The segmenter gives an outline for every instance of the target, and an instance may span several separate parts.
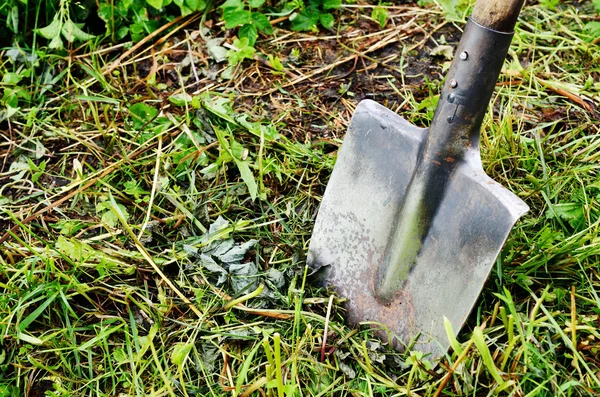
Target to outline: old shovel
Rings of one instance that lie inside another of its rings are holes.
[[[309,248],[308,263],[320,282],[332,287],[347,300],[347,316],[350,323],[377,324],[378,333],[398,350],[403,350],[411,342],[416,350],[439,356],[447,350],[449,344],[443,321],[447,317],[457,334],[478,297],[499,252],[516,220],[528,210],[527,205],[516,196],[486,175],[482,167],[479,151],[479,130],[511,41],[514,28],[523,0],[478,0],[465,29],[444,85],[431,126],[427,129],[415,127],[391,111],[371,101],[362,101],[356,109],[321,204]]]

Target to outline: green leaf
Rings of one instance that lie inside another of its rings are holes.
[[[192,14],[193,12],[193,10],[191,9],[186,5],[182,3],[183,4],[179,6],[180,10],[182,16],[186,16]]]
[[[123,262],[116,258],[102,251],[95,249],[89,245],[74,238],[68,239],[61,235],[55,244],[55,249],[62,254],[67,256],[74,261],[80,263],[92,264],[100,272],[106,272],[107,270],[114,269],[120,274],[131,274],[135,271],[135,267],[126,262]],[[95,208],[99,211],[104,211],[111,213],[109,200],[98,204]],[[122,250],[123,255],[131,258],[134,253]],[[84,227],[84,225],[79,225],[78,228]]]
[[[462,354],[463,350],[460,345],[456,338],[453,328],[452,324],[448,318],[444,316],[443,318],[445,330],[448,339],[451,347],[456,355],[459,356]]]
[[[334,25],[335,21],[333,15],[329,13],[324,13],[320,15],[319,20],[322,26],[327,29],[331,29]]]
[[[204,11],[206,8],[207,3],[203,0],[185,0],[185,4],[193,11]]]
[[[250,367],[251,367],[253,358],[256,353],[261,346],[258,342],[255,346],[246,357],[238,376],[235,386],[235,395],[239,395],[243,384],[247,382],[248,376],[247,376],[250,371]]]
[[[76,221],[71,221],[61,220],[52,226],[60,231],[61,235],[69,236],[73,235],[86,226],[84,223]]]
[[[74,23],[70,20],[66,21],[61,30],[64,37],[70,42],[74,42],[75,40],[86,41],[91,39],[95,37],[95,36],[84,32]]]
[[[587,186],[588,188],[592,188],[600,190],[600,180],[596,180],[596,181],[592,183]]]
[[[59,236],[55,244],[55,248],[57,251],[75,261],[80,262],[89,260],[94,254],[94,250],[87,244],[79,241],[75,239],[67,239],[63,236]],[[101,206],[98,204],[97,209]]]
[[[598,14],[600,14],[600,0],[592,0],[592,4],[593,4],[595,9]]]
[[[311,7],[307,7],[297,14],[293,20],[291,20],[291,29],[295,31],[302,31],[315,29],[318,22],[319,22],[320,14],[317,8]]]
[[[238,39],[234,40],[233,46],[236,47],[228,52],[228,57],[230,65],[234,66],[241,62],[245,59],[252,59],[255,52],[255,48],[249,45],[249,41],[247,37],[245,37]]]
[[[129,32],[129,28],[125,26],[119,28],[116,33],[116,39],[119,40],[120,40],[126,37]]]
[[[58,15],[56,15],[53,20],[51,24],[43,28],[37,30],[40,35],[41,35],[45,38],[51,40],[59,36],[61,29],[62,26],[60,21]]]
[[[18,333],[17,338],[22,341],[33,345],[42,345],[43,341],[40,339],[24,333]]]
[[[141,23],[134,23],[129,26],[129,32],[133,41],[137,42],[141,40],[146,36],[146,32],[143,24]]]
[[[342,4],[342,0],[324,0],[323,3],[323,9],[327,10],[330,9],[336,9],[340,8]]]
[[[240,38],[247,38],[248,40],[248,45],[253,47],[257,39],[258,35],[257,27],[255,25],[251,24],[247,24],[240,27],[238,34]]]
[[[232,158],[240,172],[240,175],[247,187],[252,200],[256,199],[258,192],[258,187],[252,171],[251,171],[247,160],[242,160],[243,156],[243,146],[234,140],[233,136],[229,136],[229,142],[227,139],[227,133],[215,127],[215,133],[222,149],[224,151]]]
[[[264,33],[269,35],[272,34],[273,30],[272,26],[268,18],[263,14],[258,12],[254,12],[253,14],[252,12],[252,23],[256,26],[258,30]]]
[[[136,198],[139,198],[140,196],[149,194],[150,193],[139,186],[139,182],[132,180],[129,181],[124,183],[125,190],[125,193]]]
[[[20,108],[18,107],[13,107],[9,105],[7,105],[6,108],[5,118],[4,119],[9,119],[19,111],[20,111]],[[2,119],[3,118],[0,118],[1,121]]]
[[[540,4],[549,9],[550,10],[555,11],[557,7],[559,4],[560,0],[540,0]]]
[[[63,42],[60,36],[60,34],[52,39],[48,46],[51,49],[61,49],[64,47]]]
[[[144,125],[148,123],[155,118],[158,114],[158,110],[141,102],[128,107],[133,119],[133,127],[136,129],[140,129],[144,127]]]
[[[595,38],[600,36],[600,22],[596,21],[593,21],[589,22],[584,26],[586,31],[593,37],[591,38]]]
[[[203,104],[207,110],[223,119],[224,120],[237,125],[235,118],[233,117],[234,113],[231,104],[231,99],[224,97],[220,97],[208,96],[203,99]]]
[[[140,11],[144,8],[139,4],[141,3],[134,1],[136,0],[121,0],[116,3],[117,6],[115,11],[119,11],[121,17],[125,18],[127,15],[129,10],[131,9],[135,10],[139,8]],[[133,7],[135,2],[135,7],[131,8]]]
[[[46,162],[42,161],[38,167],[29,157],[28,159],[27,159],[30,171],[32,175],[31,181],[35,183],[41,176],[44,172],[46,167]]]
[[[2,79],[2,83],[8,85],[14,85],[18,84],[21,80],[22,76],[16,73],[9,72],[4,75]]]
[[[379,23],[380,27],[383,28],[386,26],[389,15],[388,10],[382,7],[375,7],[372,12],[371,14],[371,18],[375,20]]]
[[[410,355],[406,360],[406,364],[414,366],[418,365],[418,364],[421,360],[423,356],[423,353],[419,351],[412,351],[411,350]]]
[[[559,218],[559,219],[567,221],[573,228],[577,229],[585,225],[586,220],[585,215],[583,204],[579,203],[562,203],[558,204],[552,205],[552,208],[548,208],[546,212],[546,219],[554,219]]]
[[[229,9],[225,9],[223,14],[223,18],[226,22],[225,24],[225,28],[230,29],[243,25],[251,23],[252,19],[252,15],[250,11],[246,10]]]
[[[264,4],[266,0],[249,0],[248,3],[250,7],[254,8],[258,8]]]
[[[463,18],[462,19],[461,5],[459,0],[440,0],[439,3],[442,8],[444,16],[448,21],[453,22],[461,22]]]
[[[498,384],[498,388],[504,389],[509,385],[513,384],[513,380],[506,381],[502,378],[498,369],[495,364],[490,351],[487,345],[481,328],[479,327],[475,327],[472,337],[475,344],[487,369],[494,379]]]
[[[8,13],[6,23],[8,27],[13,33],[17,33],[18,32],[19,24],[19,10],[18,8],[15,4],[10,10]]]
[[[123,364],[129,362],[129,357],[123,348],[117,348],[113,351],[112,356],[114,360],[115,360],[117,364]]]
[[[171,103],[176,106],[184,106],[192,101],[192,96],[186,93],[181,93],[177,94],[170,95],[168,99]]]
[[[163,6],[163,1],[161,0],[146,0],[146,3],[158,10],[160,10]]]
[[[22,393],[20,393],[20,389],[15,386],[12,386],[8,384],[3,384],[5,385],[0,385],[0,397],[13,397],[18,396]],[[1,354],[5,354],[3,350]]]
[[[5,88],[4,90],[4,94],[2,100],[2,104],[5,106],[14,108],[18,108],[19,99],[17,95],[16,94],[18,90],[19,89]]]
[[[228,122],[245,128],[254,135],[269,142],[279,139],[280,137],[276,129],[272,124],[266,125],[262,125],[258,122],[254,122],[248,121],[248,114],[236,114],[231,105],[231,99],[226,97],[222,97],[211,95],[205,95],[201,97],[197,97],[204,108],[220,118]]]
[[[177,366],[182,366],[184,361],[187,357],[193,346],[193,344],[189,343],[183,343],[181,342],[174,345],[173,351],[171,355],[171,362]]]
[[[432,95],[434,96],[429,96],[423,99],[416,107],[416,111],[422,110],[426,110],[428,115],[428,117],[432,117],[437,106],[437,104],[439,100],[439,95]]]
[[[26,330],[32,322],[36,320],[42,313],[54,300],[57,296],[59,294],[55,292],[52,296],[48,297],[45,302],[40,305],[31,313],[24,319],[20,321],[17,328],[20,333]]]
[[[227,9],[233,9],[240,10],[244,8],[244,4],[242,0],[228,0],[218,8]]]
[[[234,158],[234,162],[235,162],[240,172],[241,177],[248,189],[248,191],[252,200],[256,199],[258,192],[258,187],[254,175],[250,169],[248,162],[244,161]]]
[[[268,54],[268,59],[270,64],[272,68],[279,72],[283,71],[284,69],[284,67],[279,58],[280,57],[275,56],[271,54]]]
[[[98,15],[98,17],[106,23],[107,30],[108,28],[109,30],[112,26],[113,10],[116,10],[108,4],[101,4],[97,11]]]
[[[109,201],[105,201],[96,206],[97,213],[103,209],[108,208],[108,210],[102,213],[102,217],[101,218],[102,222],[109,226],[109,227],[114,228],[119,225],[119,218],[115,211],[112,207]],[[121,204],[117,204],[118,208],[121,212],[125,220],[129,220],[129,215],[125,207]]]
[[[247,152],[243,145],[236,141],[232,139],[230,143],[230,152],[233,158],[235,158],[240,160],[244,160],[247,155]]]

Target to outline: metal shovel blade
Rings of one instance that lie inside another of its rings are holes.
[[[413,348],[437,357],[445,352],[449,345],[443,318],[448,318],[456,335],[467,318],[514,223],[529,208],[519,198],[486,175],[479,158],[479,130],[512,39],[512,31],[523,1],[478,0],[467,24],[447,76],[429,129],[417,128],[390,111],[371,101],[361,102],[356,110],[323,198],[311,240],[307,263],[326,285],[333,286],[347,301],[348,321],[352,323],[380,324],[378,333],[400,351],[414,342]]]
[[[391,111],[372,101],[363,101],[357,107],[322,200],[309,248],[308,262],[323,284],[334,287],[339,294],[347,299],[347,318],[350,323],[373,322],[383,325],[381,335],[385,338],[391,332],[393,346],[400,350],[414,338],[418,337],[414,349],[439,355],[445,352],[449,344],[443,323],[445,315],[458,333],[479,295],[492,266],[514,223],[529,208],[519,198],[486,175],[481,164],[478,149],[470,149],[450,179],[419,256],[400,292],[393,300],[382,303],[375,295],[377,273],[393,229],[396,212],[405,195],[428,131],[412,125]]]

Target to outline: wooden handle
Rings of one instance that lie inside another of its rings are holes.
[[[525,0],[478,0],[475,5],[471,18],[480,25],[501,32],[508,33],[512,32],[523,4]]]

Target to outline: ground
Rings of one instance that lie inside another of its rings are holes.
[[[419,126],[429,125],[441,84],[463,25],[435,5],[420,7],[411,4],[386,7],[390,15],[384,28],[371,18],[372,6],[360,4],[342,7],[334,29],[301,34],[276,25],[274,35],[260,37],[254,54],[225,73],[227,60],[218,61],[220,48],[232,48],[235,33],[210,18],[194,14],[134,46],[82,46],[33,69],[32,82],[45,99],[34,108],[23,108],[1,123],[0,217],[0,396],[39,395],[346,395],[594,395],[600,392],[599,321],[600,129],[600,50],[589,24],[600,20],[591,3],[543,4],[525,7],[481,132],[482,155],[485,171],[524,200],[532,209],[516,224],[469,319],[448,354],[437,363],[416,351],[396,352],[376,339],[369,327],[353,328],[344,323],[343,298],[314,286],[306,276],[305,256],[318,206],[353,111],[360,99],[374,99]],[[15,72],[23,63],[1,51],[3,73]]]

